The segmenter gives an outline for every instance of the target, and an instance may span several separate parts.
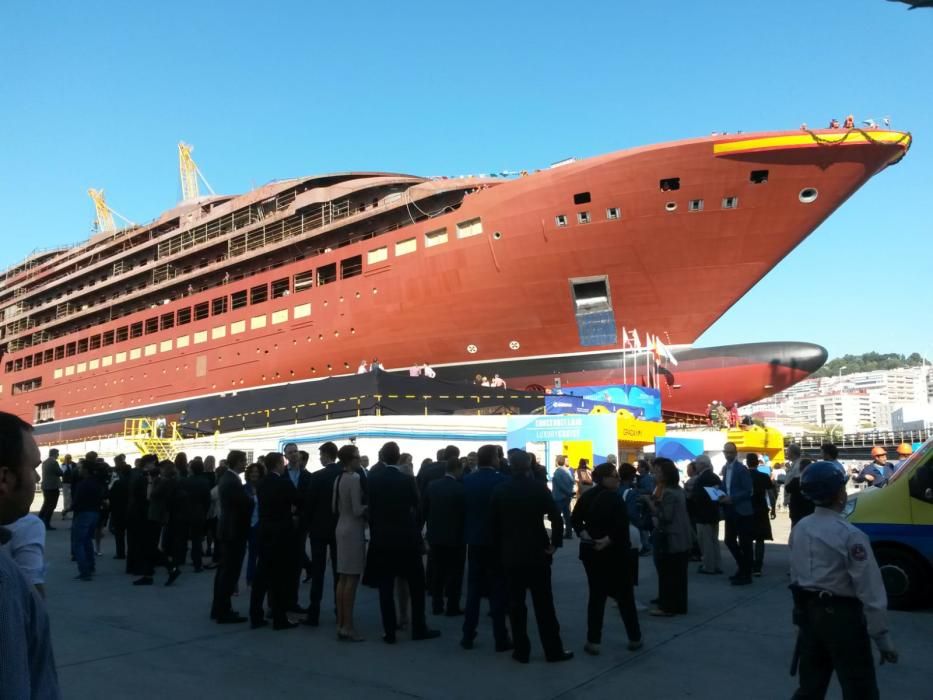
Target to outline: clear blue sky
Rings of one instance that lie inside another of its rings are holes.
[[[822,342],[833,355],[871,350],[933,354],[933,223],[933,80],[933,9],[907,12],[904,5],[877,0],[825,2],[473,2],[467,3],[151,2],[5,2],[0,9],[0,205],[2,212],[0,267],[19,261],[32,250],[86,239],[94,213],[86,188],[104,188],[111,207],[137,221],[148,221],[179,198],[175,143],[192,142],[200,167],[217,192],[241,192],[270,180],[328,171],[382,169],[429,175],[540,167],[571,155],[582,157],[637,145],[707,134],[714,130],[745,131],[820,125],[851,112],[858,118],[892,116],[894,126],[914,132],[915,144],[906,160],[873,179],[705,334],[701,345],[784,339]]]

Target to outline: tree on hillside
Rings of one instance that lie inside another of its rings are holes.
[[[907,356],[896,353],[885,353],[869,352],[858,355],[848,354],[841,357],[832,359],[811,376],[817,377],[837,375],[844,366],[846,374],[879,370],[888,370],[919,366],[925,361],[920,353],[915,352]]]

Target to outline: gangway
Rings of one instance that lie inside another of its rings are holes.
[[[167,423],[164,418],[139,417],[125,419],[124,426],[124,438],[133,442],[141,454],[155,454],[160,461],[173,459],[178,452],[177,447],[181,439],[176,422]]]

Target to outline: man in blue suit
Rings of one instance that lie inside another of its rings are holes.
[[[566,464],[566,457],[559,454],[556,458],[556,467],[552,477],[552,492],[553,498],[561,513],[565,527],[564,538],[572,539],[573,533],[571,525],[571,516],[570,505],[574,494],[575,484],[574,478]]]
[[[754,521],[752,501],[753,486],[751,475],[746,467],[737,457],[737,449],[734,443],[727,441],[722,450],[727,461],[722,471],[722,483],[726,496],[722,497],[719,502],[723,507],[725,519],[725,544],[734,558],[738,568],[736,574],[729,578],[732,585],[747,585],[752,583]]]
[[[510,478],[499,472],[498,451],[496,445],[484,445],[477,451],[477,469],[464,478],[463,485],[465,509],[464,538],[468,548],[467,590],[461,647],[472,650],[479,619],[481,598],[489,597],[496,651],[510,651],[513,646],[505,624],[506,593],[504,574],[498,555],[498,550],[492,539],[489,527],[489,503],[493,490]]]

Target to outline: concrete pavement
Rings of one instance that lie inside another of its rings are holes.
[[[689,615],[664,619],[641,615],[646,646],[636,654],[626,651],[624,630],[614,605],[607,606],[602,656],[585,655],[586,584],[575,541],[558,552],[554,568],[554,592],[565,645],[576,652],[575,660],[555,665],[544,663],[531,619],[532,664],[523,666],[493,651],[489,621],[482,619],[476,648],[468,653],[458,646],[461,618],[429,617],[430,624],[443,632],[439,640],[413,642],[404,634],[393,648],[382,643],[376,591],[361,587],[356,603],[357,627],[368,641],[357,644],[336,642],[332,618],[324,613],[321,627],[278,632],[248,629],[248,625],[217,626],[208,619],[213,572],[194,574],[188,566],[174,587],[164,588],[165,572],[160,572],[153,587],[133,587],[113,553],[113,539],[105,538],[94,582],[73,581],[76,571],[68,556],[69,533],[55,514],[56,531],[48,532],[48,604],[61,683],[66,698],[222,698],[252,700],[277,697],[531,699],[544,698],[711,698],[732,700],[790,698],[796,685],[787,673],[794,641],[787,578],[786,518],[781,514],[775,528],[780,542],[768,544],[764,575],[748,587],[732,588],[723,577],[697,575],[691,563]],[[933,697],[928,670],[933,653],[933,613],[892,613],[893,636],[902,656],[900,665],[879,668],[882,697],[916,699]],[[656,594],[656,579],[650,558],[642,558],[637,598],[645,603]],[[248,591],[243,584],[234,607],[246,613]],[[326,584],[325,611],[332,601]],[[302,585],[301,594],[305,603],[309,586]],[[828,697],[840,697],[835,686]]]

